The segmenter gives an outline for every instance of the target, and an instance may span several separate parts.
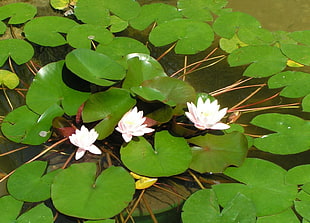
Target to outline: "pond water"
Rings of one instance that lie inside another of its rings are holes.
[[[235,11],[239,11],[247,13],[253,16],[259,20],[263,27],[272,31],[280,30],[287,31],[310,30],[310,0],[261,0],[257,1],[241,0],[230,0],[228,6]],[[230,68],[224,60],[212,66],[192,73],[186,76],[186,80],[193,84],[198,91],[210,92],[229,85],[242,78],[244,67]],[[194,56],[185,57],[184,55],[175,55],[172,51],[160,61],[169,75],[184,67],[184,61],[187,60],[187,65],[203,58],[214,48],[218,47],[218,42],[215,42],[213,46],[207,51]],[[274,155],[262,152],[253,149],[249,154],[251,156],[260,157],[271,160],[287,169],[295,165],[300,164],[307,163],[310,152],[306,152],[295,155],[283,156]],[[25,152],[18,152],[11,156],[0,157],[0,173],[7,173],[32,157],[40,151],[42,147],[32,147]],[[49,7],[48,0],[0,0],[0,6],[14,2],[26,2],[38,6],[38,15],[56,15],[60,13],[54,11]],[[253,89],[242,90],[242,91],[224,94],[218,96],[219,101],[226,107],[230,107],[234,105],[251,93]],[[0,138],[0,152],[2,153],[22,146],[14,143],[10,143],[3,138]],[[248,103],[272,96],[276,91],[265,89],[253,97]],[[5,115],[10,109],[7,103],[4,95],[1,90],[0,95],[1,106],[0,104],[0,115]],[[247,124],[257,113],[248,113],[241,116],[237,123]],[[154,1],[150,0],[141,0],[138,2],[145,3],[161,2],[176,5],[176,0],[170,0]],[[13,99],[20,98],[14,94],[10,94],[14,107],[21,105],[22,101]],[[308,119],[310,118],[309,114],[302,113],[301,111],[296,109],[294,113],[299,116]],[[156,58],[168,48],[163,47],[152,55]],[[260,83],[264,83],[266,79],[258,79],[247,84]],[[256,134],[259,130],[255,128],[248,128],[251,133]],[[213,55],[216,56],[224,54],[221,50],[217,50]],[[278,98],[271,103],[279,103],[285,99]],[[301,68],[302,71],[310,72],[310,68]],[[275,110],[275,112],[288,112],[283,108],[282,110]],[[270,105],[270,101],[260,106],[265,106]],[[0,183],[0,194],[2,193]]]

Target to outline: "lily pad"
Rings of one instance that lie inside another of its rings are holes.
[[[272,32],[266,29],[254,27],[249,26],[251,27],[244,27],[238,31],[238,36],[242,42],[243,42],[250,45],[269,45],[274,42],[274,36]]]
[[[53,8],[59,10],[63,10],[69,7],[70,3],[72,2],[76,3],[78,1],[76,0],[50,0],[50,3]]]
[[[96,50],[97,52],[102,53],[110,57],[116,61],[119,61],[124,57],[129,54],[134,53],[140,53],[149,55],[150,53],[149,49],[142,43],[137,40],[127,37],[115,37],[111,43],[104,45],[103,44],[99,44]]]
[[[284,87],[281,91],[280,95],[286,97],[293,98],[297,98],[305,96],[309,94],[310,94],[310,74],[308,73],[301,72],[295,71],[286,71],[277,74],[268,79],[268,87],[272,89],[276,88],[280,88]]]
[[[140,15],[130,20],[130,25],[134,28],[139,30],[143,30],[145,29],[154,22],[157,24],[160,24],[176,18],[181,18],[181,15],[178,10],[174,7],[170,5],[162,3],[154,3],[150,4],[142,5]]]
[[[18,86],[19,82],[19,80],[18,76],[14,73],[11,72],[7,70],[0,70],[0,82],[1,84],[6,86],[10,89],[13,89]]]
[[[54,171],[44,175],[44,173],[47,167],[47,162],[41,161],[35,161],[30,163],[23,165],[16,169],[16,170],[9,178],[7,185],[8,190],[10,194],[16,199],[28,202],[37,202],[46,200],[50,198],[50,187],[53,179],[55,175],[59,171]]]
[[[0,40],[0,49],[1,47],[0,55],[0,66],[4,66],[3,65],[10,56],[14,61],[16,64],[20,65],[27,62],[33,57],[34,53],[33,47],[27,42],[23,40],[17,39],[7,39],[3,40]]]
[[[25,3],[21,2],[17,2],[19,3],[14,3],[5,5],[1,7],[0,8],[0,20],[3,20],[9,18],[8,24],[19,24],[24,23],[31,19],[36,15],[37,11],[36,7],[30,4]]]
[[[82,116],[84,122],[91,122],[101,120],[95,127],[96,130],[99,134],[98,139],[102,139],[108,136],[113,132],[115,127],[124,114],[128,111],[135,105],[136,101],[132,98],[130,94],[127,90],[119,88],[112,88],[106,91],[92,94],[86,102],[83,111]]]
[[[220,0],[216,1],[212,0],[179,0],[177,5],[179,10],[180,12],[181,10],[182,15],[188,18],[198,20],[203,22],[208,21],[213,21],[213,17],[212,13],[217,14],[221,14],[221,10],[226,11],[228,10],[226,9],[222,9],[227,5],[228,1],[226,0]]]
[[[281,47],[282,52],[289,58],[294,61],[300,63],[304,65],[310,66],[310,46],[303,45],[289,44],[282,44]]]
[[[222,172],[227,167],[231,165],[238,166],[242,164],[246,156],[248,146],[247,141],[245,137],[242,133],[238,132],[233,132],[228,134],[220,136],[208,134],[204,136],[199,136],[188,139],[188,142],[192,144],[197,145],[192,147],[192,152],[193,158],[191,163],[190,168],[201,173],[210,172]]]
[[[293,154],[302,152],[308,150],[310,146],[310,139],[309,135],[310,129],[310,122],[302,119],[296,116],[285,114],[270,113],[256,116],[251,122],[251,124],[270,130],[277,133],[267,134],[259,138],[254,138],[254,146],[261,150],[272,153],[277,154]]]
[[[299,219],[298,218],[292,209],[293,208],[288,208],[288,209],[280,213],[274,215],[259,217],[256,222],[257,223],[281,223],[285,222],[296,223],[300,223]]]
[[[105,55],[92,50],[88,49],[79,48],[74,50],[67,54],[66,59],[66,66],[74,73],[81,78],[92,83],[102,86],[109,86],[115,84],[115,82],[122,80],[125,76],[125,69],[118,63],[109,57]]]
[[[41,68],[35,77],[30,87],[26,96],[26,103],[31,109],[39,114],[41,114],[46,111],[49,107],[53,106],[57,106],[63,109],[64,112],[69,115],[75,115],[83,102],[87,99],[90,94],[86,92],[82,92],[69,88],[62,80],[62,73],[64,61],[57,62],[51,63]]]
[[[23,202],[19,201],[15,199],[11,196],[4,196],[0,198],[0,208],[2,211],[2,213],[0,217],[0,221],[3,222],[30,223],[29,222],[51,223],[53,222],[53,216],[52,211],[48,208],[42,203],[29,210],[21,215],[20,216],[20,212],[22,208]]]
[[[190,148],[184,138],[172,136],[168,131],[162,131],[155,134],[154,144],[154,148],[146,139],[142,137],[138,137],[137,140],[132,140],[127,144],[121,147],[121,159],[127,168],[136,173],[140,175],[151,177],[164,177],[179,174],[185,171],[189,166],[192,157],[191,155]]]
[[[230,39],[222,38],[220,40],[220,45],[221,49],[227,52],[228,53],[230,53],[237,49],[241,47],[247,46],[248,45],[244,43],[237,37],[239,36],[235,35]]]
[[[120,32],[124,30],[128,27],[128,22],[114,15],[113,14],[110,18],[110,21],[109,28],[112,33]]]
[[[212,185],[218,198],[220,205],[225,208],[229,203],[229,201],[235,197],[239,193],[243,194],[253,202],[257,213],[256,213],[258,217],[277,214],[278,213],[286,210],[291,207],[296,196],[297,192],[297,186],[288,184],[285,183],[285,179],[286,171],[282,168],[271,162],[255,158],[247,158],[243,164],[239,167],[230,167],[225,170],[224,174],[244,184],[235,183]]]
[[[294,168],[289,169],[286,175],[286,182],[289,184],[301,185],[310,182],[310,164],[304,164],[306,165],[301,165],[293,167]]]
[[[24,30],[25,35],[27,39],[33,42],[43,46],[49,46],[53,47],[63,45],[67,43],[62,34],[67,32],[77,24],[75,21],[67,18],[56,16],[45,16],[43,17],[38,17],[32,20],[25,25]]]
[[[133,87],[137,87],[140,86],[143,81],[152,79],[156,77],[167,77],[163,68],[159,62],[157,60],[150,56],[146,54],[140,53],[134,53],[130,54],[126,57],[127,61],[127,72],[126,77],[122,85],[123,88],[129,89]]]
[[[53,118],[63,115],[63,111],[57,106],[52,106],[40,115],[35,113],[26,106],[22,106],[15,109],[6,116],[1,126],[2,133],[9,139],[14,142],[34,145],[38,145],[48,140],[51,134],[50,127],[51,129]]]
[[[289,34],[289,38],[290,37],[296,41],[302,44],[309,45],[310,47],[310,30],[305,30],[301,31],[296,31]]]
[[[303,111],[308,112],[310,112],[310,94],[308,94],[308,95],[304,97],[302,101],[302,105]]]
[[[231,13],[226,13],[218,17],[213,24],[213,28],[214,30],[218,35],[227,39],[231,39],[237,32],[243,28],[250,28],[248,27],[256,28],[260,28],[261,24],[255,18],[248,14],[240,12],[229,12]]]
[[[107,44],[113,40],[113,36],[111,32],[103,27],[101,26],[89,24],[84,24],[75,26],[71,29],[70,29],[67,35],[67,40],[70,45],[75,48],[84,48],[91,49],[92,45],[91,46],[91,41],[95,41],[99,43],[106,44]]]
[[[286,66],[287,58],[280,52],[279,48],[265,45],[256,45],[252,46],[248,46],[237,49],[232,52],[228,57],[229,65],[233,67],[243,65],[250,64],[244,72],[243,75],[246,76],[259,78],[262,77],[267,77],[279,72],[283,70]]]
[[[149,36],[149,41],[157,47],[164,46],[176,42],[175,51],[178,54],[195,54],[208,48],[211,44],[214,39],[214,34],[212,28],[206,23],[194,20],[188,19],[174,19],[161,24],[155,27],[151,32]]]
[[[121,167],[112,166],[100,173],[98,177],[96,177],[97,168],[95,163],[81,163],[79,164],[74,164],[61,172],[56,176],[52,185],[52,191],[51,195],[53,203],[58,211],[64,214],[80,218],[91,219],[100,219],[112,217],[120,212],[128,205],[132,198],[135,191],[135,182],[128,172]]]

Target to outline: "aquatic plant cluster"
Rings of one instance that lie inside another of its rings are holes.
[[[181,216],[183,223],[250,222],[310,222],[310,164],[300,165],[286,170],[272,162],[257,158],[247,158],[249,147],[273,154],[297,154],[308,150],[310,145],[310,122],[295,115],[264,111],[252,119],[249,124],[267,130],[267,135],[250,136],[236,118],[247,106],[242,105],[250,96],[232,108],[221,104],[215,96],[241,86],[249,79],[264,78],[268,81],[259,87],[267,86],[271,89],[279,89],[275,96],[296,99],[294,103],[273,106],[278,108],[291,106],[301,108],[303,112],[310,112],[310,74],[298,71],[298,67],[310,66],[310,31],[286,32],[282,31],[272,32],[261,27],[259,21],[247,14],[226,8],[227,0],[179,0],[176,6],[160,3],[142,5],[132,0],[80,0],[72,1],[50,0],[51,6],[63,13],[58,16],[36,17],[37,10],[34,6],[24,3],[14,3],[0,7],[0,34],[13,33],[11,38],[1,38],[0,43],[0,74],[3,93],[12,109],[1,122],[1,131],[8,140],[25,145],[44,145],[43,150],[35,157],[2,178],[1,183],[6,181],[8,193],[0,198],[0,222],[34,222],[47,223],[56,222],[59,215],[71,216],[78,222],[106,223],[131,221],[134,210],[140,202],[145,201],[144,192],[160,185],[169,185],[165,190],[176,196],[181,197],[165,179],[191,182],[196,192],[185,198]],[[201,64],[226,59],[231,67],[244,66],[243,79],[215,93],[197,92],[184,78],[187,70],[195,71]],[[181,69],[172,75],[168,76],[159,60],[171,51],[186,56],[206,52],[207,56],[202,60]],[[38,46],[51,48],[63,46],[70,49],[64,59],[49,63],[39,68],[34,62],[34,49]],[[22,95],[26,87],[25,105],[14,109],[6,92],[15,91]],[[14,68],[27,66],[34,76],[29,88]],[[147,43],[143,43],[125,34],[128,29],[148,33]],[[219,37],[219,47],[227,53],[221,57],[212,57],[211,45],[215,40],[215,36]],[[49,165],[49,158],[54,156],[66,157],[61,168],[52,169]],[[206,181],[206,176],[217,175],[231,181],[211,184]],[[153,58],[150,49],[166,47],[167,51],[159,58]],[[21,28],[23,35],[19,36],[14,34],[14,27]],[[149,208],[149,216],[157,223],[156,217]]]

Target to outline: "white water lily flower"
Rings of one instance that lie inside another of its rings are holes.
[[[185,114],[189,119],[190,121],[194,123],[195,127],[201,130],[210,129],[218,130],[222,130],[230,128],[230,126],[226,124],[220,122],[220,121],[225,115],[227,111],[227,108],[226,108],[219,110],[220,107],[217,100],[215,100],[212,102],[208,98],[204,103],[202,98],[200,97],[199,96],[196,107],[194,103],[187,103],[187,105],[189,112],[185,112]]]
[[[143,111],[138,111],[137,107],[134,107],[134,108],[127,112],[118,123],[118,125],[115,129],[119,132],[122,133],[122,136],[125,141],[125,142],[129,142],[132,138],[134,136],[141,136],[145,134],[145,133],[149,133],[154,131],[154,129],[150,128],[147,127],[147,124],[144,124],[144,123],[146,119],[143,115]]]
[[[96,129],[91,129],[90,131],[83,125],[79,131],[78,128],[75,132],[75,134],[71,134],[73,135],[69,136],[70,142],[74,145],[78,147],[78,150],[76,151],[75,158],[77,160],[83,157],[86,152],[87,151],[88,151],[94,154],[100,154],[102,153],[100,149],[96,146],[93,144],[96,140],[98,136],[98,133],[94,130]]]

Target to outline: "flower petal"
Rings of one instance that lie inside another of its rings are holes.
[[[81,149],[83,148],[78,148],[78,149],[75,154],[75,159],[78,160],[83,157],[86,151],[87,150]]]
[[[88,147],[87,150],[92,153],[95,154],[101,154],[102,152],[97,146],[93,145],[92,145]]]

